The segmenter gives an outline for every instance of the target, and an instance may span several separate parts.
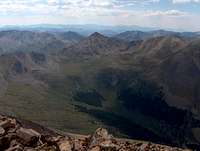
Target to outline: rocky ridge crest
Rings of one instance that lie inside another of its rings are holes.
[[[19,120],[5,116],[0,116],[0,151],[7,151],[183,151],[183,149],[176,148],[162,145],[157,145],[149,142],[145,142],[129,140],[118,139],[109,134],[106,129],[100,128],[92,135],[87,136],[83,136],[71,134],[67,135],[61,135],[53,131],[36,124],[27,121]]]

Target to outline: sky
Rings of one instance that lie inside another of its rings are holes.
[[[110,25],[136,25],[144,27],[157,27],[165,29],[165,28],[169,29],[170,28],[179,30],[200,31],[200,0],[0,0],[0,25],[21,25],[44,24],[87,24]]]

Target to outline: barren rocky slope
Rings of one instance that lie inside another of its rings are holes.
[[[155,144],[148,142],[129,140],[118,139],[108,134],[107,130],[100,128],[93,134],[88,136],[82,136],[71,134],[65,135],[61,135],[53,131],[33,123],[27,121],[19,120],[12,118],[0,115],[0,151],[7,151],[183,151],[183,149]]]

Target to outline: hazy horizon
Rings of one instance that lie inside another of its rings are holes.
[[[144,27],[153,27],[163,29],[172,29],[190,31],[200,31],[200,15],[200,0],[5,0],[0,2],[0,25],[26,25],[49,24],[76,24],[80,25],[87,24],[96,24],[115,26],[121,25],[130,26],[134,25]]]
[[[87,30],[87,26],[89,31],[90,30],[91,26],[94,31],[95,32],[99,32],[104,30],[108,30],[117,32],[134,31],[141,31],[145,32],[152,31],[160,30],[176,32],[200,32],[200,30],[190,30],[184,29],[178,28],[180,29],[174,28],[162,28],[154,26],[148,26],[130,25],[113,25],[95,24],[55,24],[51,23],[53,24],[29,24],[25,25],[19,24],[9,24],[1,25],[0,23],[0,29],[10,30],[15,30],[19,29],[24,30],[31,28],[30,29],[38,28],[37,29],[41,28],[45,30],[45,28],[50,29],[58,28],[59,29],[66,29],[66,31],[79,32],[74,29],[84,28],[83,29],[83,30]],[[118,30],[116,29],[123,29],[122,31]]]

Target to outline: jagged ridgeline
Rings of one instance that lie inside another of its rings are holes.
[[[199,57],[200,51],[199,34],[195,33],[180,33],[164,31],[140,32],[128,32],[117,35],[113,37],[107,37],[96,32],[87,38],[76,33],[70,32],[4,31],[0,33],[0,46],[1,50],[0,63],[0,109],[2,113],[33,121],[52,128],[64,131],[85,134],[91,133],[100,127],[105,127],[116,136],[160,143],[189,148],[198,148],[200,143],[200,106],[199,102],[200,96],[200,61]]]
[[[133,150],[159,150],[188,151],[180,148],[167,146],[156,144],[149,142],[134,140],[120,139],[116,138],[109,134],[107,130],[102,128],[97,129],[92,135],[86,135],[88,136],[74,134],[64,133],[66,134],[61,134],[54,130],[51,130],[29,121],[17,119],[12,118],[0,115],[0,146],[1,150],[10,151],[69,151],[85,151],[92,150],[90,151],[113,150],[115,151],[120,150],[128,150],[126,151]]]

